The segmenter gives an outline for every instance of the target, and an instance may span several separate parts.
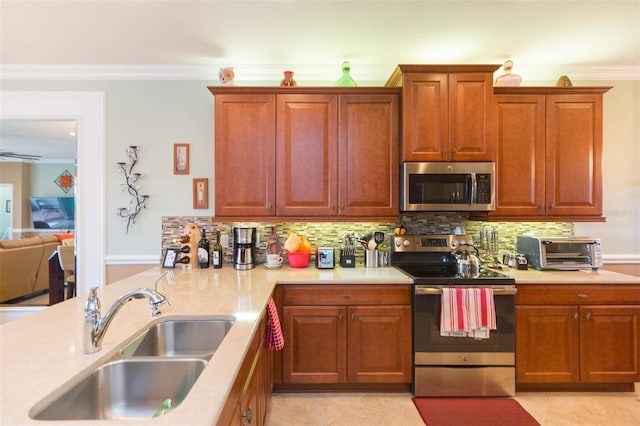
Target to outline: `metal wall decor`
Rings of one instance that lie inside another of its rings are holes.
[[[73,175],[67,170],[65,170],[61,175],[56,178],[54,182],[66,193],[68,193],[71,189],[73,186]]]
[[[123,174],[125,178],[125,182],[122,186],[124,191],[126,189],[131,198],[129,207],[117,208],[117,215],[127,221],[126,232],[128,233],[131,224],[135,223],[135,220],[145,207],[146,200],[149,196],[142,193],[138,184],[143,175],[140,173],[132,172],[138,160],[138,150],[141,148],[137,146],[129,146],[126,151],[128,158],[128,162],[118,162],[116,166],[119,172]]]

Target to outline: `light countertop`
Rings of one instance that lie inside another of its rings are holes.
[[[184,401],[168,415],[147,420],[77,421],[73,424],[129,425],[151,422],[156,425],[182,424],[197,425],[214,424],[219,416],[272,292],[277,284],[412,284],[411,279],[395,268],[340,268],[319,270],[312,266],[302,269],[286,267],[270,271],[261,265],[250,271],[236,271],[230,264],[221,269],[192,270],[174,269],[158,282],[157,290],[169,297],[173,305],[164,305],[160,317],[149,317],[150,307],[146,300],[135,300],[126,304],[116,316],[105,335],[101,351],[90,355],[83,354],[82,343],[84,296],[72,299],[0,326],[0,425],[41,425],[48,422],[32,420],[28,414],[34,407],[41,408],[47,404],[47,398],[63,392],[65,384],[97,367],[113,356],[123,344],[153,323],[177,317],[212,316],[233,316],[237,320]],[[543,271],[510,269],[518,284],[640,284],[640,278],[609,271]],[[152,269],[109,285],[98,291],[104,313],[119,296],[131,289],[142,287],[154,288],[154,284],[164,271],[159,268]]]
[[[319,270],[312,266],[302,269],[293,269],[287,266],[277,270],[268,270],[261,265],[250,271],[236,271],[229,264],[221,269],[192,270],[174,269],[158,283],[157,290],[169,297],[173,305],[162,305],[162,315],[153,319],[150,315],[150,306],[145,299],[134,300],[126,304],[117,314],[106,333],[99,353],[84,355],[82,344],[83,312],[86,295],[72,299],[0,326],[0,425],[41,425],[49,422],[32,420],[29,416],[30,410],[46,406],[48,402],[67,389],[62,387],[74,379],[84,375],[116,354],[121,345],[155,322],[177,317],[212,316],[234,316],[236,321],[183,402],[166,416],[147,420],[74,421],[74,424],[127,425],[151,422],[156,425],[182,424],[197,425],[210,425],[216,422],[267,304],[276,284],[359,284],[410,284],[412,280],[394,268],[338,268],[331,270]],[[154,288],[154,284],[164,271],[159,268],[152,269],[109,285],[98,291],[103,315],[117,298],[127,291],[141,287]]]
[[[557,270],[547,270],[539,271],[530,267],[527,271],[510,268],[508,272],[515,278],[517,285],[524,284],[603,284],[619,284],[623,285],[630,284],[640,285],[640,277],[618,273],[601,269],[594,271],[587,269],[575,271]]]

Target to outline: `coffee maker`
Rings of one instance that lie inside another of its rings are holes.
[[[256,228],[244,228],[234,227],[233,230],[234,258],[234,268],[238,270],[246,270],[254,268],[254,254],[256,239]]]

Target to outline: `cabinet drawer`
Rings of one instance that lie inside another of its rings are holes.
[[[541,304],[548,305],[571,304],[587,305],[596,304],[636,304],[640,303],[640,286],[632,285],[603,285],[525,285],[517,286],[516,305],[530,305]]]
[[[333,285],[313,285],[282,285],[282,305],[356,305],[360,304],[377,305],[398,305],[411,303],[411,285]]]

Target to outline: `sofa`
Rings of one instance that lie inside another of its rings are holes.
[[[56,250],[61,240],[55,235],[44,235],[27,238],[12,240],[0,240],[0,304],[11,300],[41,293],[49,288],[49,258]]]

